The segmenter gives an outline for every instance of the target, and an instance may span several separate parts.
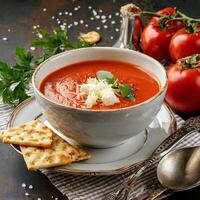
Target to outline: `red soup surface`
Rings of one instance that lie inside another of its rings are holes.
[[[85,101],[81,100],[77,96],[79,90],[79,86],[87,81],[88,77],[96,77],[96,72],[102,70],[110,71],[114,76],[118,79],[119,83],[128,84],[134,88],[135,92],[135,100],[128,100],[123,97],[119,96],[120,102],[110,106],[106,106],[101,103],[96,104],[90,109],[99,109],[97,110],[106,109],[113,109],[127,107],[138,104],[150,98],[160,91],[160,85],[158,81],[153,75],[136,65],[115,61],[108,61],[88,61],[74,64],[64,67],[53,72],[46,77],[45,77],[40,86],[40,91],[49,99],[60,104],[72,107],[82,108],[86,108]]]

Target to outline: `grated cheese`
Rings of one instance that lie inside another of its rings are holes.
[[[120,102],[118,97],[116,95],[114,90],[111,86],[111,85],[106,82],[106,80],[99,80],[96,78],[88,78],[86,83],[81,85],[80,88],[80,96],[86,96],[86,100],[85,103],[87,107],[87,108],[91,108],[93,106],[97,104],[97,102],[100,102],[107,106],[109,106]]]

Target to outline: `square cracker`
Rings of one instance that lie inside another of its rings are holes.
[[[43,147],[50,147],[52,143],[52,137],[53,133],[51,129],[50,129],[46,126],[39,120],[35,120],[30,122],[29,122],[9,129],[5,131],[4,132],[2,139],[2,140],[4,143],[20,145],[26,146]]]
[[[53,137],[53,141],[52,146],[48,148],[44,148],[30,147],[20,146],[23,156],[27,166],[28,170],[34,170],[47,168],[52,167],[69,164],[73,162],[79,161],[81,160],[88,159],[92,156],[89,153],[81,149],[80,147],[73,145],[70,144],[54,134]]]

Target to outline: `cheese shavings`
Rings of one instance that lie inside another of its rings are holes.
[[[119,98],[116,95],[114,89],[113,89],[111,84],[108,84],[106,80],[99,80],[96,78],[88,78],[86,83],[81,85],[80,88],[80,94],[81,96],[85,96],[86,98],[85,105],[86,103],[87,108],[90,108],[95,105],[99,102],[105,104],[103,105],[109,106],[120,102]]]

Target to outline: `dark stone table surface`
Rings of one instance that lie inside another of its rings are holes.
[[[70,38],[74,40],[77,36],[79,32],[86,32],[90,30],[95,30],[99,25],[101,28],[100,32],[103,37],[102,41],[99,45],[106,46],[104,45],[111,46],[116,40],[118,38],[119,32],[115,31],[120,27],[120,18],[113,13],[120,11],[119,10],[120,6],[130,2],[136,3],[144,9],[155,10],[168,6],[175,6],[187,14],[196,17],[200,17],[200,0],[137,0],[133,1],[123,0],[81,0],[77,1],[67,0],[0,0],[0,59],[14,64],[14,51],[15,47],[19,47],[30,48],[30,42],[36,36],[33,26],[40,25],[40,27],[50,29],[56,25],[56,19],[51,19],[51,17],[60,18],[61,22],[65,22],[69,24],[75,21],[83,20],[90,26],[86,27],[82,24],[72,27],[69,31]],[[43,200],[50,200],[52,197],[64,200],[66,199],[50,182],[41,172],[28,172],[22,157],[17,153],[8,145],[0,143],[0,200],[24,200],[41,198]],[[102,9],[103,13],[101,14],[113,14],[113,19],[106,23],[110,27],[107,29],[103,28],[103,24],[90,20],[91,13],[88,9],[88,6],[92,6],[96,10]],[[200,200],[200,187],[199,187],[189,191],[177,193],[167,199],[171,200]],[[25,183],[28,185],[33,185],[34,189],[33,190],[21,188],[21,183]],[[58,12],[66,12],[64,11],[73,12],[72,16],[65,15],[60,16]],[[78,12],[74,11],[74,7],[77,7],[78,5],[82,6]],[[27,197],[24,195],[26,191],[31,195]],[[9,40],[3,41],[4,36]],[[111,25],[111,21],[115,21],[115,24]],[[111,36],[113,36],[114,40],[110,40]],[[46,12],[42,11],[46,7]]]

